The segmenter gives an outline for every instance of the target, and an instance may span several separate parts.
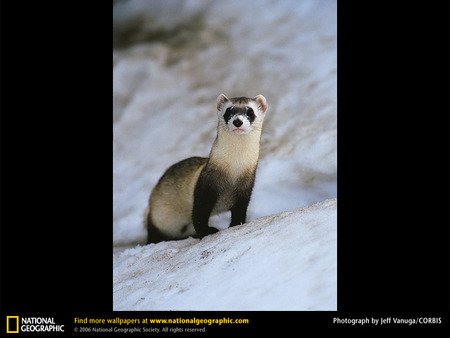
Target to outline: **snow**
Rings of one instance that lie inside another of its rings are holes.
[[[114,10],[113,91],[113,189],[114,310],[180,310],[184,309],[213,310],[336,310],[336,226],[337,130],[336,105],[337,97],[336,60],[336,1],[315,0],[293,1],[208,1],[204,0],[156,1],[131,0],[115,2]],[[200,240],[192,238],[144,246],[146,234],[142,220],[150,192],[166,168],[177,161],[193,156],[207,156],[216,134],[215,100],[221,92],[229,97],[265,95],[269,106],[262,133],[260,158],[255,185],[247,216],[248,223],[228,230],[229,214],[212,217],[210,224],[224,230]]]
[[[331,199],[312,206],[261,218],[246,224],[223,230],[202,240],[190,238],[186,240],[160,243],[156,245],[138,246],[116,254],[114,262],[114,310],[261,310],[327,310],[336,309],[336,199]]]

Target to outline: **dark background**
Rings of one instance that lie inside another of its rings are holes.
[[[423,6],[419,3],[399,5],[351,4],[338,2],[338,312],[245,312],[235,316],[250,318],[252,324],[242,329],[247,331],[331,327],[333,317],[363,318],[372,316],[443,317],[443,327],[448,328],[449,284],[449,4]],[[0,212],[1,230],[1,315],[59,316],[68,326],[75,316],[115,317],[112,306],[112,7],[79,3],[28,3],[25,11],[23,5],[1,2],[1,208]],[[85,119],[83,112],[87,109],[98,112],[95,118]],[[372,151],[359,152],[361,144]],[[368,213],[373,216],[370,224],[366,221]],[[389,202],[381,205],[379,195]],[[168,313],[154,313],[163,318]],[[0,319],[2,332],[5,319]],[[216,313],[220,317],[233,315]]]

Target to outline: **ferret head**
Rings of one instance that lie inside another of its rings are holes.
[[[242,97],[227,98],[224,94],[220,94],[217,99],[217,109],[219,117],[219,127],[221,127],[233,134],[238,135],[242,135],[250,133],[253,130],[261,130],[267,107],[267,103],[265,97],[261,95],[258,95],[252,98]]]

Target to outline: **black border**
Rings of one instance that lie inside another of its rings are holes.
[[[448,4],[441,7],[424,5],[420,3],[391,5],[369,4],[355,7],[340,1],[338,8],[338,251],[338,283],[339,287],[338,310],[355,311],[448,311],[449,297],[449,245],[449,138],[449,65]]]

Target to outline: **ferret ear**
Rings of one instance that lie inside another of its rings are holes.
[[[266,112],[267,108],[267,103],[266,98],[262,95],[258,95],[253,98],[256,102],[260,110],[264,113]]]
[[[224,94],[220,94],[217,99],[217,110],[220,111],[221,106],[225,103],[229,101],[229,100]]]

